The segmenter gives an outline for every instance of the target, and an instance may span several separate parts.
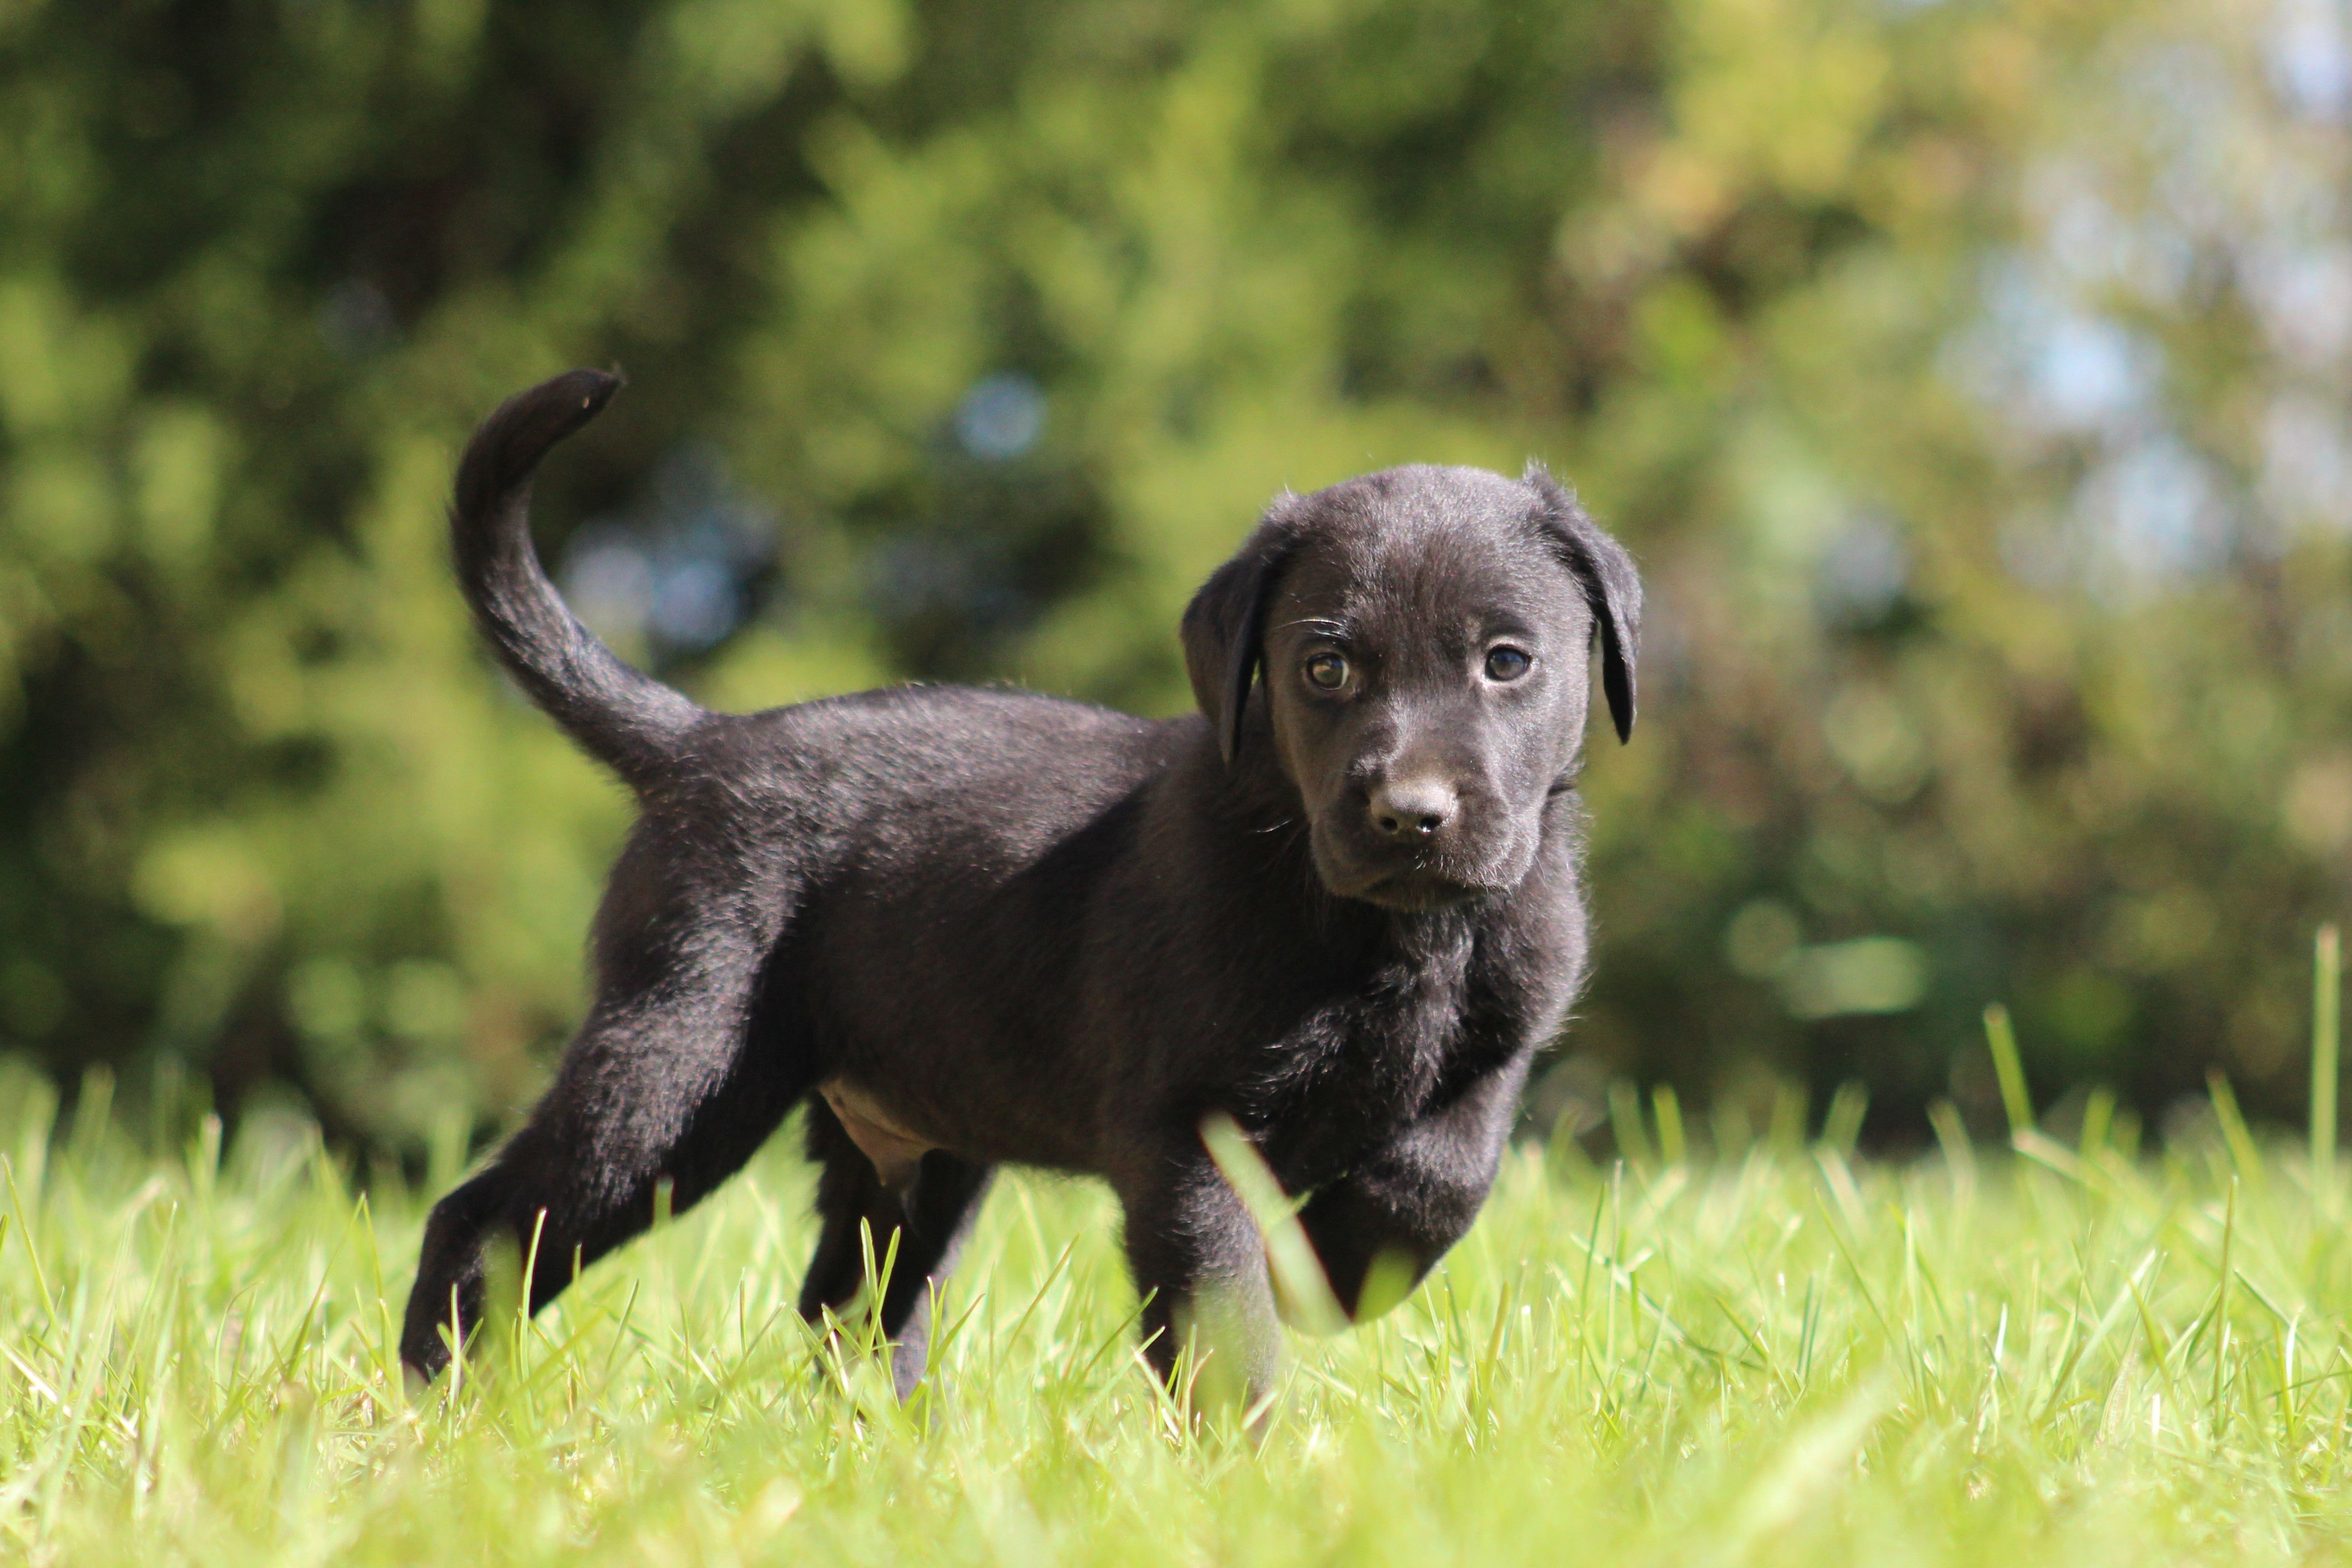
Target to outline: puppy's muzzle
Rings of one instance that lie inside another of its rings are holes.
[[[1507,819],[1484,792],[1433,773],[1418,772],[1377,781],[1342,798],[1318,834],[1318,863],[1327,886],[1336,893],[1401,910],[1431,910],[1507,887],[1525,868],[1516,861]]]

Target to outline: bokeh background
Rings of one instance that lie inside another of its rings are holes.
[[[1758,1116],[1783,1085],[1868,1087],[1870,1138],[1900,1146],[1943,1096],[1986,1131],[1999,1116],[1979,1015],[2005,999],[2044,1102],[2104,1083],[2155,1125],[2219,1067],[2254,1114],[2300,1114],[2312,927],[2341,911],[2352,837],[2352,30],[2340,0],[0,0],[0,1046],[72,1082],[207,1081],[225,1112],[294,1097],[338,1140],[393,1153],[498,1129],[530,1099],[582,1004],[581,940],[625,803],[490,670],[447,577],[441,510],[456,447],[502,395],[575,363],[625,366],[631,390],[541,486],[541,547],[575,603],[618,646],[711,703],[751,708],[902,679],[1011,680],[1157,713],[1187,706],[1173,626],[1185,597],[1274,494],[1402,460],[1553,464],[1640,558],[1652,594],[1634,744],[1595,744],[1597,981],[1528,1117],[1582,1130],[1612,1079],[1673,1084],[1685,1107]]]

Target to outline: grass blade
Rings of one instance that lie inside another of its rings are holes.
[[[2335,1204],[2335,1169],[2339,1079],[2340,955],[2338,929],[2332,923],[2322,925],[2315,938],[2311,1076],[2309,1147],[2314,1185],[2324,1207],[2331,1212]]]
[[[1331,1289],[1328,1279],[1290,1201],[1254,1143],[1230,1116],[1214,1111],[1202,1121],[1201,1136],[1218,1169],[1249,1213],[1263,1237],[1270,1273],[1297,1326],[1311,1332],[1336,1333],[1348,1325],[1348,1318]]]
[[[2012,1140],[2032,1129],[2034,1117],[2011,1018],[2005,1006],[1997,1003],[1987,1006],[1982,1018]]]

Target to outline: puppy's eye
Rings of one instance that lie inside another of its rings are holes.
[[[1336,690],[1345,683],[1349,671],[1348,663],[1344,657],[1333,652],[1317,653],[1307,660],[1304,668],[1307,679],[1314,686],[1326,690]]]
[[[1515,681],[1526,674],[1531,666],[1531,656],[1518,648],[1503,645],[1491,650],[1486,658],[1485,670],[1488,678],[1498,682]]]

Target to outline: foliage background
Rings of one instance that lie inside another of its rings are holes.
[[[898,679],[1012,679],[1159,713],[1185,706],[1174,616],[1271,495],[1395,461],[1551,462],[1636,552],[1651,586],[1642,731],[1593,762],[1599,978],[1530,1116],[1580,1129],[1612,1074],[1664,1080],[1728,1112],[1765,1103],[1776,1079],[1869,1085],[1873,1137],[1911,1138],[1939,1095],[1990,1129],[1998,1105],[1975,1026],[1987,999],[2012,1004],[2040,1093],[2104,1081],[2153,1116],[2223,1068],[2252,1110],[2296,1111],[2308,929],[2339,911],[2352,840],[2352,33],[2333,0],[155,0],[109,8],[0,0],[0,1041],[58,1071],[206,1076],[225,1110],[290,1091],[338,1138],[393,1151],[497,1125],[529,1099],[582,1001],[578,947],[624,803],[488,669],[446,577],[439,510],[457,444],[503,394],[573,363],[622,363],[633,388],[541,487],[542,549],[614,642],[712,703],[752,707]]]

